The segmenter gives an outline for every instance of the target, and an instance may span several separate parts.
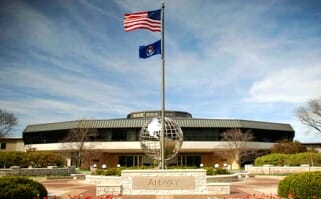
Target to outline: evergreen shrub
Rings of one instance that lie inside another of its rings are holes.
[[[293,193],[293,189],[291,188],[291,184],[293,180],[295,180],[296,175],[294,174],[290,174],[292,175],[289,175],[279,182],[278,187],[278,194],[281,196],[287,197],[289,194]]]
[[[298,199],[321,198],[321,171],[316,171],[318,172],[305,172],[291,175],[286,177],[282,180],[279,182],[278,189],[278,194],[282,197],[288,197],[289,194],[292,194],[294,197],[294,199]]]
[[[1,189],[0,194],[0,199],[17,199],[17,198],[21,199],[25,199],[42,198],[47,197],[48,193],[45,187],[41,184],[40,183],[30,179],[23,177],[18,177],[6,176],[0,178],[0,185]]]

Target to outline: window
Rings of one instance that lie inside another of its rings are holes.
[[[129,167],[138,166],[142,166],[143,159],[141,155],[125,155],[123,156],[119,156],[119,164],[122,166]]]
[[[127,141],[127,131],[124,129],[113,129],[112,132],[112,141]]]
[[[6,148],[6,143],[1,143],[1,150],[5,150]]]
[[[184,128],[182,129],[184,136],[184,140],[187,141],[218,141],[219,139],[219,134],[218,129],[204,128]]]
[[[185,155],[180,155],[179,158],[179,165],[182,166],[194,166],[199,167],[199,166],[201,162],[201,156],[196,154],[187,154]]]

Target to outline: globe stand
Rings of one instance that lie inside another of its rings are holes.
[[[139,137],[141,147],[147,156],[148,156],[154,160],[156,160],[160,163],[159,166],[161,169],[162,152],[164,149],[164,154],[165,168],[166,166],[166,162],[171,159],[175,157],[178,153],[182,145],[183,141],[183,133],[176,121],[171,119],[172,118],[165,117],[164,120],[163,140],[164,144],[162,145],[161,135],[162,126],[161,122],[161,118],[156,117],[145,123],[141,129]],[[162,146],[164,146],[163,150]]]

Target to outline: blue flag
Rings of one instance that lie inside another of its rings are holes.
[[[142,58],[148,58],[152,56],[157,54],[161,54],[161,40],[160,40],[156,42],[148,45],[146,46],[139,46],[139,57]]]

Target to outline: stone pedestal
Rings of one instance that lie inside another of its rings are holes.
[[[173,195],[198,194],[196,195],[208,194],[206,178],[206,171],[202,169],[182,170],[178,170],[172,169],[174,170],[126,170],[122,171],[122,194],[125,195]]]
[[[145,199],[190,199],[194,198],[201,199],[207,199],[208,194],[209,195],[230,194],[230,183],[214,182],[208,182],[205,169],[191,169],[177,170],[174,169],[170,170],[123,170],[121,176],[92,176],[90,175],[86,176],[86,182],[96,184],[96,195],[121,195],[123,199],[138,199],[136,198]],[[230,175],[225,177],[229,179]]]
[[[104,196],[107,194],[113,194],[120,195],[121,193],[121,186],[122,180],[120,176],[103,176],[91,175],[87,175],[86,178],[86,182],[88,183],[95,184],[96,186],[96,195],[99,196]]]

